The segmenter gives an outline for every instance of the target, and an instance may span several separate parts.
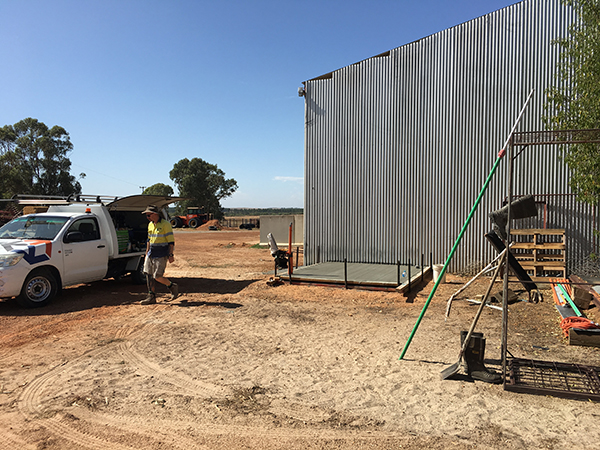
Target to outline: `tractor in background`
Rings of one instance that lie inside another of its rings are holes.
[[[203,212],[202,208],[194,207],[188,207],[187,211],[187,215],[183,216],[173,216],[170,221],[172,228],[179,228],[183,227],[196,228],[202,225],[210,220],[210,214]]]

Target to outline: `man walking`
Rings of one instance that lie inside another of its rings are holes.
[[[148,228],[148,236],[144,269],[147,279],[148,290],[149,292],[147,298],[141,301],[141,305],[156,304],[156,293],[155,291],[156,281],[168,287],[171,293],[170,298],[165,301],[170,301],[176,299],[179,293],[177,284],[164,277],[167,262],[174,263],[174,235],[170,223],[162,218],[158,207],[154,205],[149,205],[143,213],[149,221]]]

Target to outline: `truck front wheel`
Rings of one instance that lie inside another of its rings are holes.
[[[56,295],[59,289],[58,283],[56,279],[49,271],[42,269],[32,271],[27,277],[24,283],[20,294],[17,298],[18,303],[22,306],[27,308],[40,307],[47,305]]]
[[[199,225],[199,220],[195,218],[193,218],[189,220],[188,224],[190,228],[197,228]]]

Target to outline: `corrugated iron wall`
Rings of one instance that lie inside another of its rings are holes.
[[[419,262],[423,253],[427,262],[431,253],[434,264],[444,262],[474,202],[530,91],[536,91],[517,131],[542,129],[544,91],[554,80],[559,50],[551,41],[566,34],[575,14],[558,0],[527,0],[317,78],[305,82],[305,260],[308,265],[322,261],[341,261],[373,263]],[[569,194],[567,169],[560,161],[557,147],[546,146],[525,150],[516,161],[514,194]],[[491,259],[495,253],[482,235],[491,228],[488,213],[499,208],[507,193],[505,159],[489,186],[453,260],[450,271],[461,271]],[[573,197],[565,207],[576,209]],[[587,233],[577,239],[592,239]],[[579,243],[577,249],[590,247]]]

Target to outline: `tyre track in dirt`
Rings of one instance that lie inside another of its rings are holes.
[[[4,448],[9,448],[23,450],[35,450],[39,447],[29,444],[5,427],[0,427],[0,436],[2,436],[2,444],[7,446]]]
[[[82,411],[75,426],[72,420],[68,420],[68,416],[55,411],[45,411],[44,404],[49,388],[57,382],[62,375],[68,374],[73,366],[87,358],[99,360],[107,354],[117,353],[139,373],[154,377],[155,380],[174,386],[173,393],[197,397],[202,399],[217,395],[221,396],[225,394],[226,388],[204,383],[148,359],[135,350],[135,344],[141,336],[150,336],[159,329],[160,324],[153,321],[150,314],[143,323],[125,325],[119,329],[115,335],[114,341],[102,347],[85,353],[77,358],[62,363],[34,379],[23,390],[18,400],[18,406],[21,413],[27,417],[37,419],[42,426],[55,436],[69,441],[81,448],[102,450],[109,448],[118,450],[136,448],[138,445],[128,446],[119,445],[113,441],[88,431],[94,429],[93,422],[105,426],[109,424],[121,431],[144,436],[150,440],[156,440],[156,422],[149,427],[141,426],[138,418],[132,418],[125,415],[98,414],[82,419],[86,414]],[[184,441],[181,448],[191,448],[193,441],[187,442],[179,433],[165,433],[171,441]],[[181,421],[174,421],[161,429],[176,429],[182,425]],[[195,423],[191,422],[185,425],[190,428]],[[53,417],[43,418],[52,413]],[[21,448],[22,444],[14,447]]]
[[[115,337],[115,341],[100,348],[87,352],[75,359],[62,363],[36,378],[25,387],[18,400],[18,406],[21,413],[27,417],[38,419],[40,425],[56,436],[74,443],[81,448],[103,450],[110,448],[115,450],[136,448],[136,446],[124,446],[117,444],[113,441],[93,434],[87,431],[81,431],[77,428],[92,428],[81,423],[76,427],[61,414],[45,411],[43,403],[45,398],[45,392],[65,373],[69,372],[70,367],[86,358],[101,358],[104,353],[111,352],[114,347],[118,348],[123,345],[119,341],[125,338],[134,338],[147,332],[154,325],[146,323],[144,324],[126,325],[119,329]],[[46,415],[55,413],[52,418],[42,418]]]
[[[64,416],[57,414],[50,418],[43,418],[44,414],[43,402],[45,389],[58,377],[59,373],[68,370],[68,362],[60,365],[40,376],[30,383],[24,390],[19,399],[19,409],[25,416],[37,419],[40,425],[56,436],[69,441],[77,445],[81,448],[96,450],[104,450],[108,448],[129,450],[132,447],[125,447],[87,432],[83,432],[76,429],[70,424],[65,421]]]
[[[289,448],[282,444],[289,441],[291,448],[310,448],[324,440],[339,442],[361,439],[372,448],[380,441],[392,441],[405,442],[408,438],[415,439],[399,433],[381,430],[360,430],[345,426],[338,427],[326,420],[319,421],[324,427],[317,429],[308,428],[315,423],[311,422],[304,426],[298,424],[298,419],[292,419],[297,425],[275,427],[258,425],[222,424],[211,422],[200,422],[193,420],[151,418],[153,419],[144,419],[143,423],[136,420],[124,420],[124,416],[120,416],[104,412],[100,418],[86,416],[91,413],[86,413],[81,417],[88,422],[98,422],[132,435],[144,436],[156,444],[160,442],[164,447],[185,450],[199,450],[208,449],[212,450],[212,446],[203,443],[208,437],[210,441],[218,440],[221,444],[220,448],[224,448],[223,441],[231,440],[232,446],[238,449],[241,441],[246,440],[254,444],[247,448]],[[130,448],[154,448],[151,444],[142,446],[138,443]],[[294,406],[286,411],[297,410]],[[283,415],[282,420],[292,417]],[[298,446],[302,441],[307,446]],[[315,448],[324,448],[317,445]]]
[[[131,440],[144,436],[146,442],[168,442],[171,448],[203,448],[196,440],[185,436],[187,430],[198,431],[198,423],[191,420],[151,418],[142,423],[139,417],[113,414],[109,412],[93,412],[81,409],[75,422],[69,413],[48,410],[44,406],[44,401],[48,399],[50,389],[64,375],[70,373],[75,365],[86,359],[102,360],[108,353],[114,356],[115,350],[138,373],[154,377],[157,381],[174,386],[173,393],[195,397],[203,400],[213,398],[226,398],[232,389],[201,382],[178,371],[170,369],[147,358],[138,352],[135,347],[145,337],[149,338],[159,331],[164,321],[157,322],[150,314],[142,323],[124,325],[116,332],[114,341],[102,347],[85,353],[79,357],[61,364],[36,378],[25,387],[18,402],[20,412],[29,418],[36,419],[40,425],[57,438],[71,442],[81,448],[93,450],[138,448],[138,444],[124,445],[91,431],[98,428],[115,430],[113,434],[129,435]],[[299,424],[306,423],[322,423],[323,429],[310,431],[292,427],[270,428],[258,426],[235,426],[235,435],[254,440],[258,435],[277,443],[279,439],[291,440],[304,439],[308,441],[322,439],[341,439],[348,430],[333,430],[326,424],[333,413],[286,402],[275,402],[266,410],[275,419],[285,423]],[[202,427],[202,433],[214,436],[231,437],[231,425],[210,423]],[[373,438],[372,432],[356,434],[368,440]],[[158,438],[156,430],[161,430]],[[24,447],[18,444],[15,448]]]
[[[119,343],[117,347],[125,362],[132,364],[138,371],[148,376],[152,376],[163,382],[170,384],[176,387],[179,394],[185,394],[201,398],[208,398],[217,395],[223,395],[228,390],[224,387],[220,387],[210,383],[204,383],[175,370],[172,370],[164,365],[153,362],[135,350],[135,344],[131,342]]]

